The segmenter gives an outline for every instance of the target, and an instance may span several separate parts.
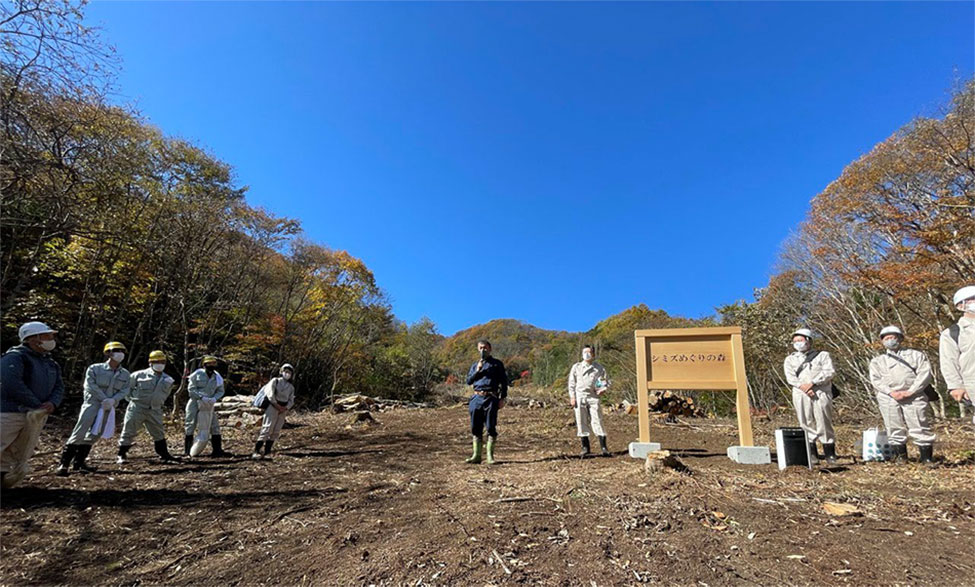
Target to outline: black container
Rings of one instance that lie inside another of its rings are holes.
[[[780,470],[788,466],[797,466],[810,467],[808,448],[805,431],[801,428],[777,428],[775,432],[777,460]]]

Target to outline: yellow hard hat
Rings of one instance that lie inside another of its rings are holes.
[[[149,355],[149,361],[152,362],[166,361],[168,359],[164,351],[158,350],[153,350]]]
[[[112,351],[116,351],[116,350],[124,352],[127,350],[123,343],[115,341],[106,343],[104,347],[103,352],[107,353]]]
[[[207,364],[217,365],[218,361],[218,360],[215,356],[211,356],[207,355],[209,356],[204,356],[202,360],[202,365],[209,365]]]

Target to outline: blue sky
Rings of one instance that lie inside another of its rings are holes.
[[[803,218],[810,199],[841,173],[843,167],[917,115],[935,113],[955,81],[973,75],[973,3],[353,3],[146,3],[94,2],[86,14],[123,58],[120,93],[166,133],[191,139],[234,167],[251,203],[302,221],[309,238],[364,259],[390,297],[397,317],[411,322],[427,314],[445,334],[495,318],[517,318],[548,329],[583,330],[638,302],[686,316],[708,316],[717,305],[749,298],[772,275],[781,244]]]

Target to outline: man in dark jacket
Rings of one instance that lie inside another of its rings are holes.
[[[8,350],[0,360],[0,435],[2,439],[2,451],[0,455],[0,473],[4,487],[13,486],[23,478],[27,471],[27,462],[33,454],[39,433],[48,415],[53,412],[63,399],[64,390],[60,366],[48,355],[56,346],[56,331],[41,322],[27,322],[19,328],[19,336],[21,344]]]
[[[497,436],[497,420],[498,410],[504,407],[508,389],[508,380],[504,365],[501,361],[491,356],[491,343],[486,340],[479,340],[478,345],[480,359],[470,367],[466,383],[473,386],[474,395],[469,399],[469,407],[471,430],[473,437],[473,455],[465,461],[474,465],[482,462],[483,431],[486,425],[488,435],[486,464],[494,464],[494,449]]]

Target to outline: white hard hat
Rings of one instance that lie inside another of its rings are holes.
[[[40,334],[53,333],[57,333],[58,331],[53,329],[41,322],[34,321],[23,324],[19,329],[19,337],[21,342],[24,342],[29,337]]]
[[[807,328],[800,328],[792,333],[792,336],[800,335],[805,337],[811,340],[814,336],[813,332]]]
[[[953,297],[953,305],[957,305],[961,302],[970,298],[975,298],[975,285],[971,285],[963,287],[956,292]]]
[[[904,336],[903,332],[898,326],[890,325],[883,328],[880,332],[880,337],[882,338],[889,334],[894,334],[900,336],[902,339]]]
[[[294,371],[294,367],[289,363],[284,363],[280,368],[279,372],[283,372],[285,369],[289,369],[293,372]]]

